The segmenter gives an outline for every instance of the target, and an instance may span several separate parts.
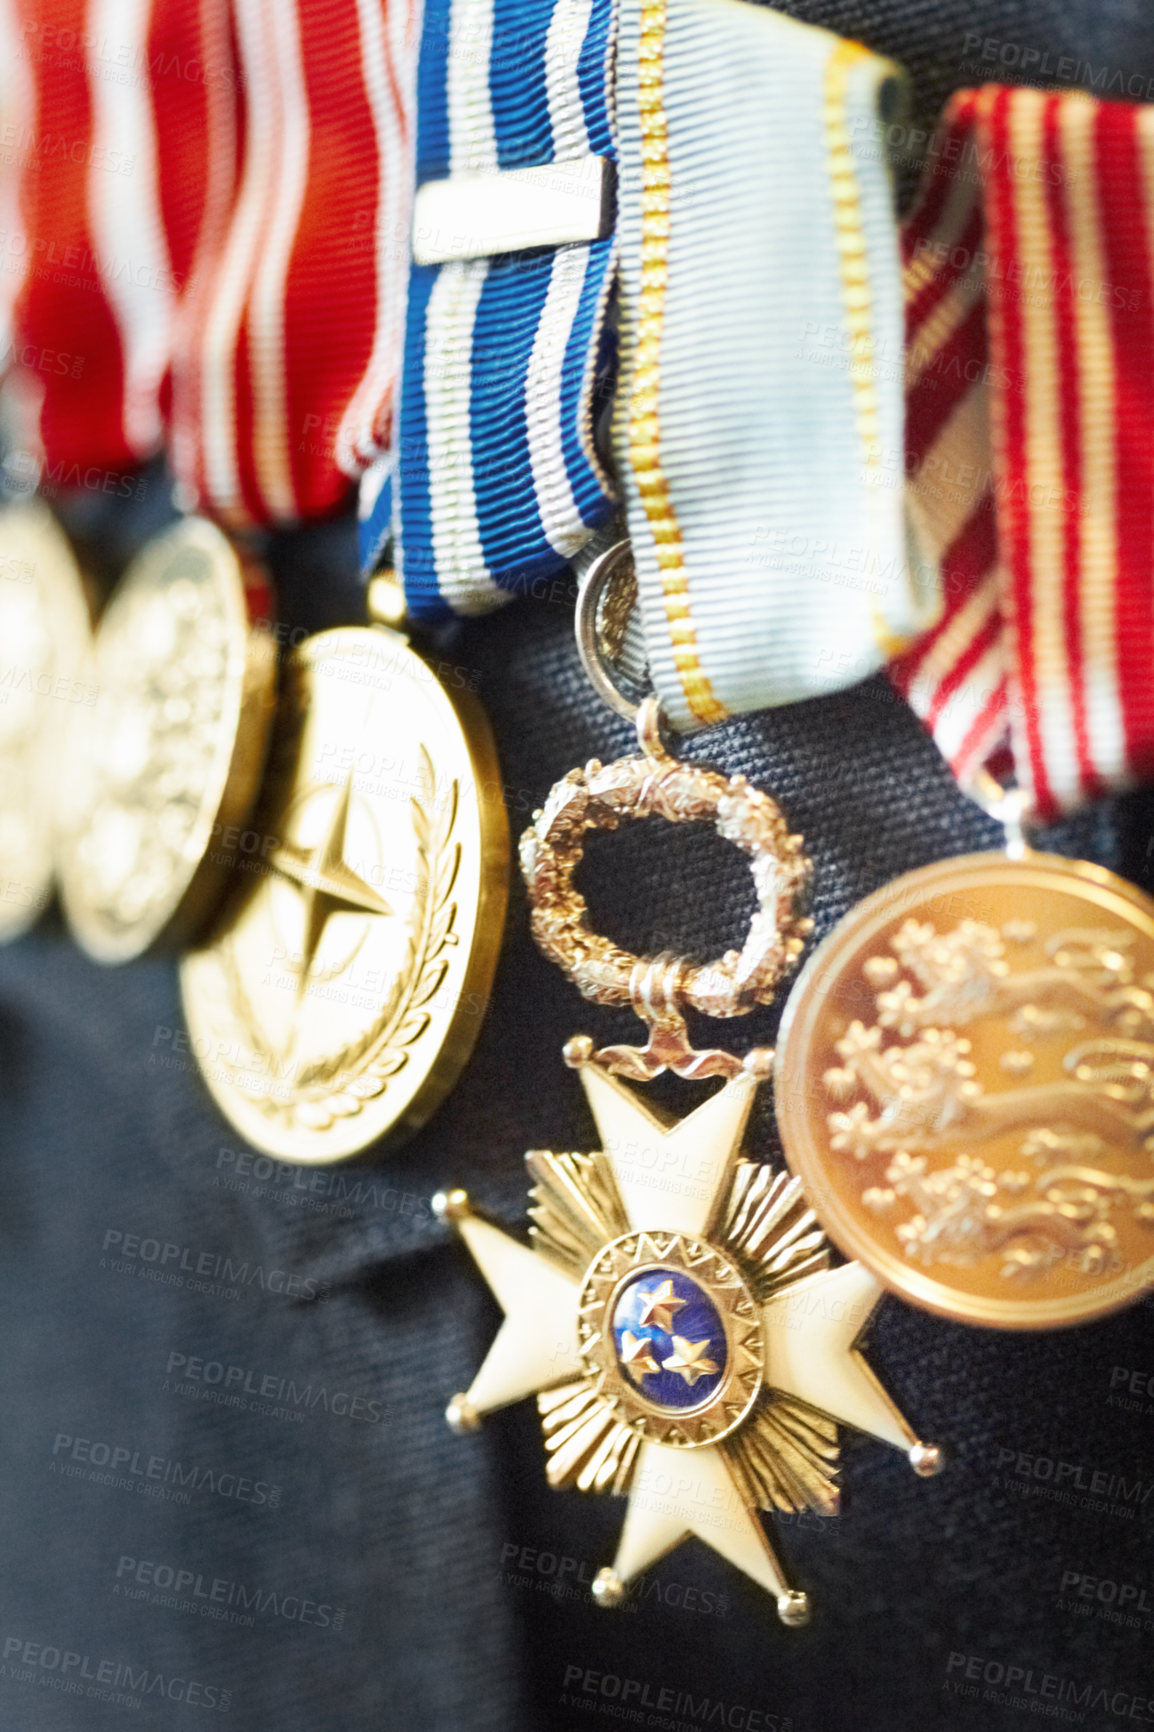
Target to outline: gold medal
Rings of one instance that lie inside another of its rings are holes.
[[[810,922],[798,910],[809,866],[775,803],[747,782],[673,759],[660,743],[655,702],[647,699],[637,718],[641,753],[604,766],[595,761],[558,783],[522,840],[521,859],[538,943],[589,999],[602,1004],[629,1003],[650,1029],[646,1045],[601,1048],[584,1035],[568,1042],[565,1061],[578,1071],[600,1138],[594,1153],[531,1152],[531,1247],[476,1215],[463,1191],[441,1193],[433,1207],[458,1228],[506,1318],[471,1388],[452,1399],[446,1418],[459,1433],[474,1430],[486,1413],[535,1394],[552,1486],[586,1492],[628,1497],[616,1558],[594,1579],[593,1597],[606,1608],[622,1602],[632,1583],[685,1537],[697,1536],[773,1595],[781,1621],[793,1627],[809,1621],[808,1596],[792,1586],[761,1522],[760,1511],[837,1513],[840,1421],[902,1451],[921,1478],[939,1472],[942,1452],[920,1440],[869,1367],[860,1341],[883,1290],[861,1263],[830,1269],[827,1243],[800,1181],[743,1156],[741,1146],[756,1090],[773,1069],[771,1052],[694,1051],[687,1038],[686,1009],[731,1018],[768,1001],[800,952]],[[593,931],[573,879],[587,832],[654,815],[670,821],[707,820],[748,855],[759,903],[744,946],[707,965],[672,956],[636,958]],[[645,1083],[667,1069],[683,1077],[722,1077],[724,1086],[682,1120],[653,1111],[619,1076]]]
[[[54,815],[50,794],[59,772],[61,742],[71,713],[91,723],[97,693],[84,664],[90,632],[90,615],[79,570],[67,538],[46,506],[36,500],[6,508],[0,516],[0,942],[13,939],[34,923],[50,897],[53,878]]]
[[[196,930],[215,905],[227,881],[243,826],[257,793],[273,707],[276,650],[266,624],[271,602],[261,570],[243,562],[227,539],[205,520],[190,518],[149,544],[128,569],[104,612],[93,647],[89,678],[98,691],[97,703],[71,726],[60,775],[59,868],[64,907],[75,938],[90,955],[103,962],[125,962],[159,945],[172,946]]]
[[[420,1127],[452,1086],[479,1032],[499,948],[507,893],[508,830],[494,747],[487,721],[467,690],[451,696],[401,636],[390,630],[358,627],[327,631],[304,642],[288,660],[254,851],[242,853],[232,894],[210,939],[182,963],[182,993],[192,1041],[213,1095],[230,1122],[255,1146],[288,1162],[329,1162],[354,1155],[385,1136],[397,1141]]]
[[[1096,865],[1028,852],[964,856],[912,872],[869,897],[846,917],[809,960],[786,1006],[775,1068],[778,1119],[787,1157],[835,1242],[911,1302],[954,1319],[1005,1328],[1038,1329],[1084,1322],[1134,1301],[1154,1277],[1154,904],[1134,887]]]

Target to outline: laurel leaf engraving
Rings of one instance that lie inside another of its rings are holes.
[[[409,1046],[421,1035],[428,1026],[430,1021],[429,1015],[424,1012],[420,1012],[408,1018],[397,1030],[393,1037],[395,1043],[398,1047]]]
[[[457,780],[440,790],[430,754],[422,745],[418,781],[423,798],[410,799],[410,816],[417,845],[417,884],[409,919],[405,956],[384,1002],[367,1033],[339,1052],[324,1055],[291,1073],[292,1090],[285,1091],[286,1057],[260,1038],[260,1024],[250,1005],[234,957],[225,957],[226,978],[237,1019],[248,1029],[257,1063],[274,1082],[258,1092],[252,1088],[250,1059],[236,1074],[250,1101],[269,1116],[314,1131],[328,1130],[334,1119],[354,1116],[386,1090],[388,1081],[408,1065],[413,1047],[432,1022],[426,1006],[444,983],[450,963],[442,953],[456,942],[455,924],[457,905],[452,898],[461,863],[461,844],[451,840],[460,805]]]
[[[448,968],[448,962],[441,960],[435,962],[426,968],[417,989],[409,1003],[415,1008],[422,1006],[430,1000],[444,981]]]
[[[443,948],[447,942],[456,943],[456,933],[450,938],[457,906],[449,902],[438,914],[432,925],[430,937],[430,953],[435,955]]]
[[[438,875],[436,891],[436,903],[439,908],[451,894],[459,868],[461,855],[460,845],[456,844],[447,853]]]
[[[383,1079],[395,1074],[401,1070],[408,1061],[409,1056],[407,1052],[393,1050],[385,1053],[373,1062],[372,1069],[372,1074]]]
[[[350,1082],[346,1086],[346,1092],[355,1099],[363,1101],[375,1098],[384,1090],[384,1080],[380,1076],[373,1074],[368,1074]]]

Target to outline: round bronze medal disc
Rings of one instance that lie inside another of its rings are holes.
[[[222,1112],[251,1144],[283,1160],[316,1164],[350,1157],[386,1136],[398,1142],[424,1122],[453,1084],[479,1032],[500,944],[507,892],[508,830],[495,753],[487,722],[466,689],[451,696],[401,637],[383,629],[350,628],[324,632],[301,645],[287,661],[263,804],[251,839],[243,840],[235,887],[210,940],[182,963],[182,994],[193,1049]]]
[[[275,646],[265,623],[270,609],[269,589],[260,568],[243,562],[221,531],[202,519],[188,518],[149,544],[127,570],[102,616],[93,646],[89,678],[97,693],[95,705],[71,725],[59,782],[58,863],[64,908],[76,940],[98,961],[125,962],[157,946],[173,947],[193,934],[211,912],[227,884],[241,829],[256,799],[274,707]]]
[[[1000,1328],[1046,1329],[1097,1318],[1139,1298],[1154,1279],[1154,902],[1117,876],[1091,864],[1030,852],[1021,859],[987,853],[951,859],[904,876],[863,901],[826,939],[803,970],[786,1006],[775,1067],[777,1109],[786,1155],[832,1239],[910,1303],[958,1320]]]
[[[74,713],[91,718],[95,695],[84,665],[90,636],[90,616],[80,573],[68,541],[46,505],[37,500],[8,507],[0,515],[0,943],[16,937],[32,925],[50,898],[53,876],[54,813],[49,792],[56,783],[68,718]]]

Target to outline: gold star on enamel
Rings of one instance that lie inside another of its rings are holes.
[[[715,1373],[718,1369],[717,1363],[703,1354],[709,1343],[708,1337],[698,1342],[691,1342],[685,1338],[673,1334],[674,1355],[662,1362],[663,1369],[680,1375],[691,1389],[699,1378]]]
[[[633,1335],[631,1331],[626,1330],[622,1333],[620,1349],[618,1356],[620,1363],[626,1367],[635,1378],[645,1374],[657,1374],[659,1367],[651,1352],[652,1342],[648,1337],[638,1337]]]
[[[686,1301],[675,1297],[672,1280],[666,1279],[657,1288],[639,1293],[643,1303],[640,1319],[641,1326],[652,1325],[671,1333],[674,1314],[685,1305]]]

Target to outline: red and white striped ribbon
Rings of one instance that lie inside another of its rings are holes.
[[[37,382],[42,397],[39,431],[49,481],[68,487],[94,471],[125,470],[155,452],[160,445],[174,315],[203,200],[201,171],[206,125],[206,64],[201,48],[201,17],[217,0],[108,0],[6,0],[0,11],[0,36],[19,98],[9,127],[6,199],[17,204],[5,250],[6,279],[19,282],[11,304],[10,360]]]
[[[945,114],[904,238],[907,300],[907,457],[911,498],[942,561],[946,607],[940,622],[893,665],[891,673],[963,781],[970,778],[1009,730],[1017,775],[1043,818],[1154,776],[1154,191],[1154,109],[1086,96],[994,87],[955,96]]]
[[[890,678],[915,709],[963,784],[971,780],[1004,737],[1008,725],[1002,617],[989,428],[989,366],[984,273],[984,223],[980,181],[975,172],[956,169],[971,137],[976,94],[962,91],[945,113],[914,206],[902,230],[906,326],[906,441],[907,499],[925,545],[941,563],[943,611],[935,625],[890,666]]]
[[[182,319],[174,376],[173,461],[190,500],[231,522],[285,523],[333,510],[345,502],[350,482],[389,445],[394,380],[399,362],[407,269],[419,0],[355,0],[339,8],[328,0],[231,0],[244,100],[242,128],[210,127],[210,208]]]
[[[17,0],[0,0],[0,375],[14,356],[14,310],[25,278],[27,266],[27,241],[21,204],[21,140],[27,137],[35,121],[35,91],[25,48]]]

